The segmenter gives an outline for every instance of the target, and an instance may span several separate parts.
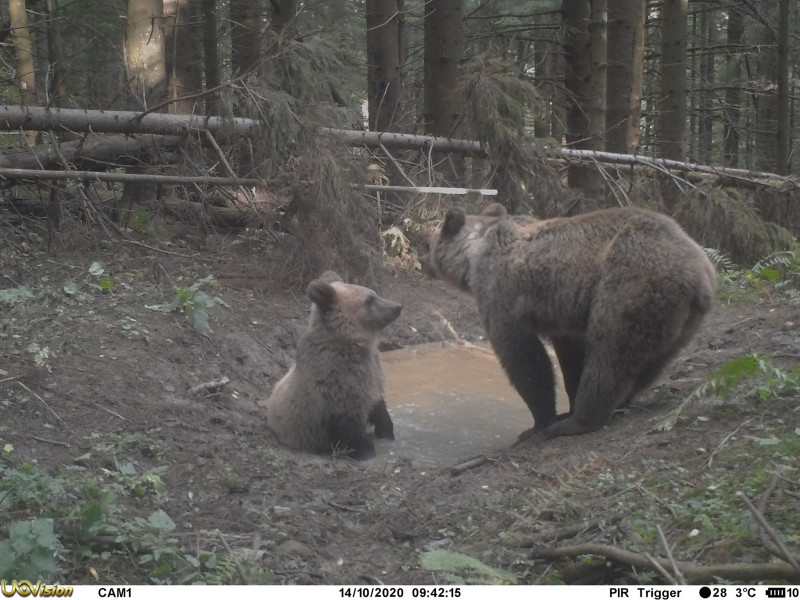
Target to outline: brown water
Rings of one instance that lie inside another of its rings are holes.
[[[437,466],[455,463],[460,459],[511,446],[522,432],[533,426],[533,419],[526,405],[511,385],[490,348],[482,346],[428,344],[382,353],[382,363],[386,378],[385,398],[395,426],[395,442],[378,442],[378,463],[405,457],[413,459],[415,463]],[[567,411],[568,405],[562,387],[558,393],[559,412]]]

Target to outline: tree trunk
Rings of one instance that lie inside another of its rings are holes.
[[[161,0],[127,0],[127,16],[124,49],[125,66],[132,93],[145,109],[164,101],[166,94],[167,79],[163,30],[160,22],[163,17],[163,6]],[[135,201],[156,197],[157,186],[144,182],[131,182],[124,185],[122,196],[122,202],[129,206]],[[137,173],[135,167],[128,172]]]
[[[661,100],[657,105],[658,115],[656,136],[661,145],[663,157],[674,160],[683,161],[686,157],[686,113],[687,19],[688,0],[672,0],[662,5],[663,24],[662,35],[661,80]]]
[[[701,89],[699,91],[697,141],[699,163],[711,164],[712,158],[713,99],[715,94],[714,51],[716,44],[713,34],[715,30],[713,16],[708,5],[700,6],[700,27],[702,40],[699,46],[700,82]]]
[[[606,123],[607,127],[605,149],[611,152],[637,154],[639,145],[639,121],[641,113],[644,44],[645,0],[608,0],[608,65]]]
[[[608,61],[607,56],[607,0],[591,0],[589,31],[590,36],[591,66],[587,103],[590,139],[588,140],[587,149],[603,150],[606,130],[605,124],[606,118],[607,72]]]
[[[207,90],[218,88],[221,84],[220,61],[218,47],[218,24],[216,6],[216,0],[202,0],[201,13],[203,28],[202,38],[203,42],[203,60],[205,79],[205,85]],[[219,93],[214,93],[206,97],[206,115],[219,115]]]
[[[737,167],[739,163],[740,115],[740,110],[742,98],[741,83],[742,50],[741,46],[744,33],[744,17],[741,0],[731,0],[731,5],[728,11],[728,20],[726,45],[728,57],[725,75],[725,83],[726,87],[723,114],[724,125],[723,132],[723,164],[727,167]]]
[[[402,37],[401,30],[403,23],[397,0],[366,0],[367,53],[368,125],[370,131],[398,131],[400,127],[403,99],[403,54],[400,43]]]
[[[776,156],[776,172],[787,176],[790,172],[790,134],[791,130],[789,96],[789,71],[790,67],[789,56],[789,31],[790,27],[789,8],[789,0],[780,0],[779,5],[778,27],[777,94],[777,123]]]
[[[459,81],[459,68],[463,55],[464,44],[463,23],[463,0],[431,0],[425,4],[424,37],[424,105],[423,114],[425,133],[446,137],[458,137],[462,128],[464,104],[463,91]],[[463,182],[464,174],[464,163],[460,160],[445,156],[433,156],[438,170],[449,182]]]
[[[591,149],[592,131],[589,117],[592,113],[591,105],[592,57],[589,29],[590,5],[588,0],[562,0],[562,16],[565,26],[564,39],[565,85],[568,97],[568,105],[566,117],[566,140],[568,148]],[[601,193],[602,183],[596,171],[590,165],[570,164],[567,178],[569,186],[579,188],[591,193]],[[605,92],[601,97],[605,100]]]
[[[24,0],[9,0],[9,23],[12,31],[16,62],[16,72],[19,90],[23,106],[37,106],[34,59],[30,30],[28,26],[26,8]],[[32,146],[36,144],[37,135],[35,131],[26,131],[25,135],[28,145]]]
[[[234,76],[247,74],[254,70],[260,62],[262,54],[261,43],[261,30],[264,13],[263,0],[230,0],[231,42],[231,59]]]
[[[551,16],[547,15],[540,18],[536,25],[545,25],[544,29],[540,31],[534,40],[534,73],[539,93],[543,101],[536,112],[534,120],[534,137],[539,138],[548,138],[554,136],[551,129],[552,115],[557,97],[555,90],[554,60],[552,56],[555,52],[555,36],[553,30],[547,26],[551,21]]]
[[[62,106],[68,97],[67,86],[67,78],[66,53],[64,49],[58,25],[59,21],[56,0],[47,0],[47,20],[46,24],[48,52],[48,62],[50,70],[50,83],[48,91],[48,106]]]
[[[197,100],[193,98],[177,99],[200,92],[202,88],[197,50],[199,41],[194,37],[196,29],[192,20],[193,13],[189,0],[163,0],[166,33],[165,40],[166,62],[168,74],[168,98],[177,101],[170,104],[168,111],[173,114],[186,114],[204,111],[195,109]]]
[[[165,99],[167,80],[163,29],[159,26],[163,15],[161,0],[128,0],[124,46],[125,66],[132,94],[138,104],[145,109],[160,102]]]
[[[758,9],[767,21],[762,26],[758,63],[757,99],[756,132],[755,136],[754,163],[756,169],[767,170],[774,170],[777,162],[777,97],[776,90],[778,83],[778,60],[776,32],[776,22],[777,12],[775,8],[776,4],[774,0],[760,0]]]

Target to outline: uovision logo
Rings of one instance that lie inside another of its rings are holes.
[[[0,580],[0,590],[3,596],[8,597],[20,596],[21,597],[68,597],[73,595],[73,586],[62,586],[58,584],[45,584],[40,581],[33,583],[27,580],[13,580],[9,582],[5,580]]]

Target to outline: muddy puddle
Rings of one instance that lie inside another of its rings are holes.
[[[533,419],[527,407],[508,381],[495,355],[488,346],[428,344],[382,353],[382,363],[386,378],[385,397],[394,423],[396,440],[392,442],[379,441],[377,464],[402,458],[410,458],[418,465],[444,466],[475,455],[511,446],[521,432],[533,426]],[[567,411],[568,405],[562,387],[558,393],[559,412]]]

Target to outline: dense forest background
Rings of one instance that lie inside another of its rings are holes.
[[[692,234],[743,263],[788,245],[800,222],[794,203],[800,160],[794,151],[799,112],[797,90],[800,43],[797,0],[644,1],[640,0],[541,0],[537,1],[391,0],[300,2],[293,0],[142,0],[91,2],[52,0],[8,0],[1,12],[5,150],[0,167],[8,197],[20,201],[19,182],[36,180],[40,206],[56,231],[76,191],[56,174],[37,175],[15,169],[105,171],[109,182],[91,186],[76,199],[82,209],[127,225],[152,218],[154,207],[142,208],[147,201],[210,224],[258,223],[276,236],[291,233],[304,265],[347,263],[358,274],[369,270],[382,235],[391,230],[391,244],[431,218],[454,196],[421,195],[408,188],[436,186],[499,190],[498,199],[513,211],[549,216],[572,213],[611,203],[652,203],[676,215]],[[98,111],[136,111],[122,127]],[[81,118],[66,122],[55,109],[89,109]],[[473,142],[460,146],[410,134]],[[173,128],[148,124],[157,113]],[[366,129],[384,134],[370,139],[356,132]],[[54,113],[40,121],[37,106]],[[374,191],[376,183],[404,188]],[[29,199],[16,210],[32,210]],[[668,159],[645,166],[649,158]]]
[[[0,0],[0,532],[0,579],[125,586],[134,583],[441,584],[760,584],[800,582],[800,334],[800,159],[796,151],[800,112],[800,0],[127,0]],[[496,200],[514,212],[554,218],[609,206],[642,205],[672,215],[703,246],[718,268],[717,307],[652,388],[598,433],[514,443],[532,422],[520,399],[488,384],[505,383],[472,298],[419,273],[418,254],[450,205],[477,211]],[[310,314],[305,284],[329,268],[404,305],[401,316],[382,333],[387,405],[396,424],[396,442],[382,440],[378,457],[368,464],[289,451],[270,433],[262,401],[290,368]],[[508,409],[509,429],[495,430],[493,420]]]

